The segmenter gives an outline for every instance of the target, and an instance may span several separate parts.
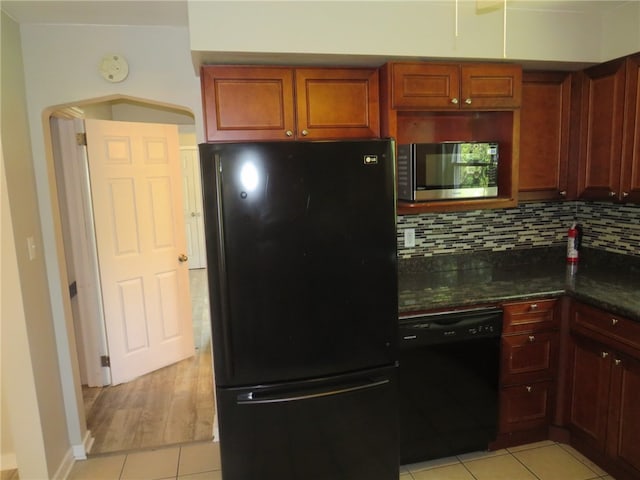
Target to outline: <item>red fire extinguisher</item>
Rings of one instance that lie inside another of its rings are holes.
[[[567,263],[572,264],[578,263],[579,257],[579,252],[581,240],[581,228],[575,221],[571,226],[568,231],[567,244]]]

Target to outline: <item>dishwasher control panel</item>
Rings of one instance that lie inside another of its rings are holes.
[[[413,346],[433,344],[476,338],[483,338],[500,337],[502,329],[502,309],[481,309],[479,310],[467,310],[403,317],[399,319],[400,348],[409,348]]]

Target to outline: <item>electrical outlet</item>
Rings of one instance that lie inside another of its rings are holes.
[[[31,261],[35,260],[37,256],[37,251],[34,237],[31,236],[27,238],[28,256]]]
[[[411,247],[415,247],[415,229],[411,228],[404,230],[404,247],[408,248]]]

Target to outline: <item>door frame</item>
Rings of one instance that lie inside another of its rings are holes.
[[[84,133],[84,123],[80,114],[73,115],[73,120],[66,119],[58,114],[51,116],[52,140],[53,154],[59,188],[62,179],[66,202],[59,202],[66,205],[70,245],[64,245],[67,266],[72,265],[77,286],[79,314],[73,321],[76,335],[80,339],[76,343],[80,372],[80,382],[91,387],[101,387],[111,383],[110,368],[101,364],[101,356],[108,355],[108,349],[102,304],[102,294],[100,285],[89,179],[86,146],[77,145],[76,136]],[[70,277],[73,272],[67,272]],[[72,259],[67,259],[70,254]]]

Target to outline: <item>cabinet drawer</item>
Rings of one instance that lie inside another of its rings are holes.
[[[531,332],[533,333],[507,336],[502,337],[501,381],[504,385],[513,384],[521,384],[529,382],[553,379],[556,371],[558,344],[559,340],[557,332]]]
[[[501,433],[508,433],[521,430],[528,430],[547,425],[551,418],[554,393],[553,382],[547,381],[503,388],[500,393],[500,415],[499,428]]]
[[[640,356],[640,322],[633,321],[580,303],[575,302],[572,307],[571,324],[572,329],[615,348],[620,349],[634,356]]]
[[[554,329],[558,328],[559,322],[559,316],[555,314],[555,309],[557,302],[555,299],[544,300],[503,304],[504,317],[503,318],[503,334],[536,331]]]

